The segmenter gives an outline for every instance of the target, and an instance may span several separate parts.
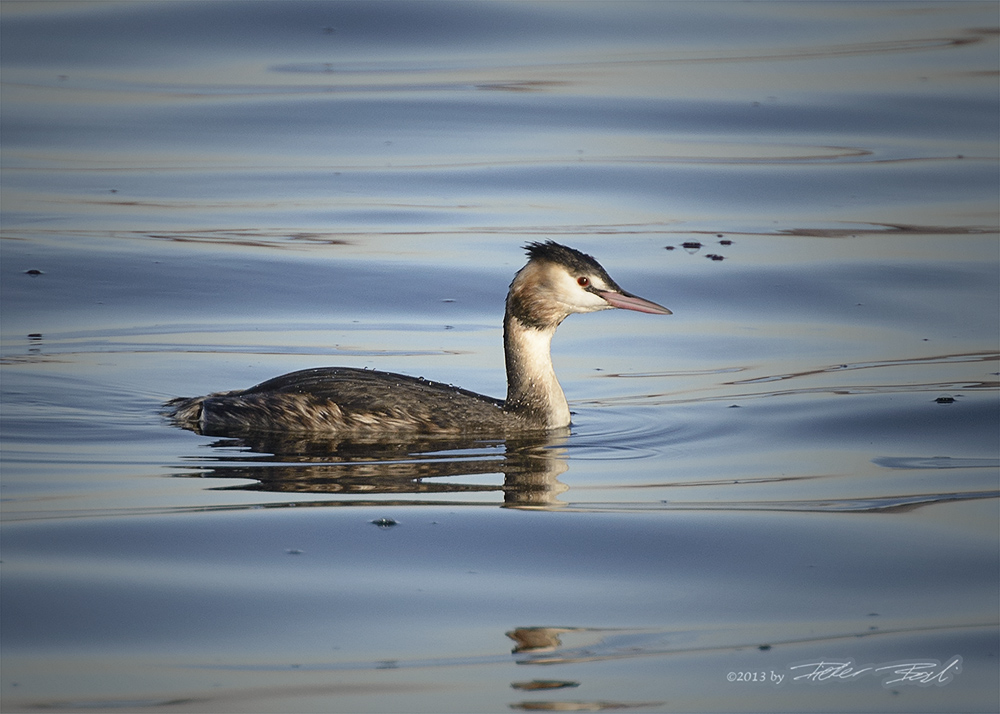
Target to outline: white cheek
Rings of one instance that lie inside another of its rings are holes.
[[[584,290],[579,290],[577,297],[573,304],[577,311],[584,312],[590,312],[608,309],[612,307],[609,303],[599,296]]]
[[[559,283],[556,291],[559,296],[559,301],[566,307],[567,311],[580,313],[597,311],[612,308],[603,298],[586,290],[577,283],[576,279],[568,276],[560,276]]]

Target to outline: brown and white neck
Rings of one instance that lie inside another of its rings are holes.
[[[508,311],[504,321],[504,342],[508,388],[505,409],[524,416],[549,428],[561,428],[570,425],[570,411],[563,391],[556,377],[551,358],[551,341],[557,325],[549,327],[536,327],[527,325]]]

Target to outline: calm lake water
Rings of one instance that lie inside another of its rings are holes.
[[[498,712],[516,710],[995,712],[1000,708],[998,289],[998,12],[996,3],[25,2],[4,1],[2,12],[2,674],[3,711],[270,712]],[[385,443],[204,437],[170,426],[159,413],[165,399],[249,386],[294,369],[335,364],[407,372],[501,397],[505,390],[500,326],[506,289],[529,241],[551,238],[593,254],[623,287],[673,309],[670,317],[615,311],[569,318],[554,339],[554,361],[575,416],[571,435],[512,441],[433,440]]]

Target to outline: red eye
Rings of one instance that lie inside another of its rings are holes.
[[[590,285],[590,281],[588,277],[583,276],[578,278],[577,283],[582,287],[586,287]]]

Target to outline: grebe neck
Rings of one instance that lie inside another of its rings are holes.
[[[571,418],[567,401],[555,374],[551,358],[551,341],[558,324],[538,327],[527,325],[508,310],[504,322],[504,345],[507,380],[507,395],[504,407],[507,411],[523,415],[535,421],[542,422],[548,428],[561,428],[569,425]]]

